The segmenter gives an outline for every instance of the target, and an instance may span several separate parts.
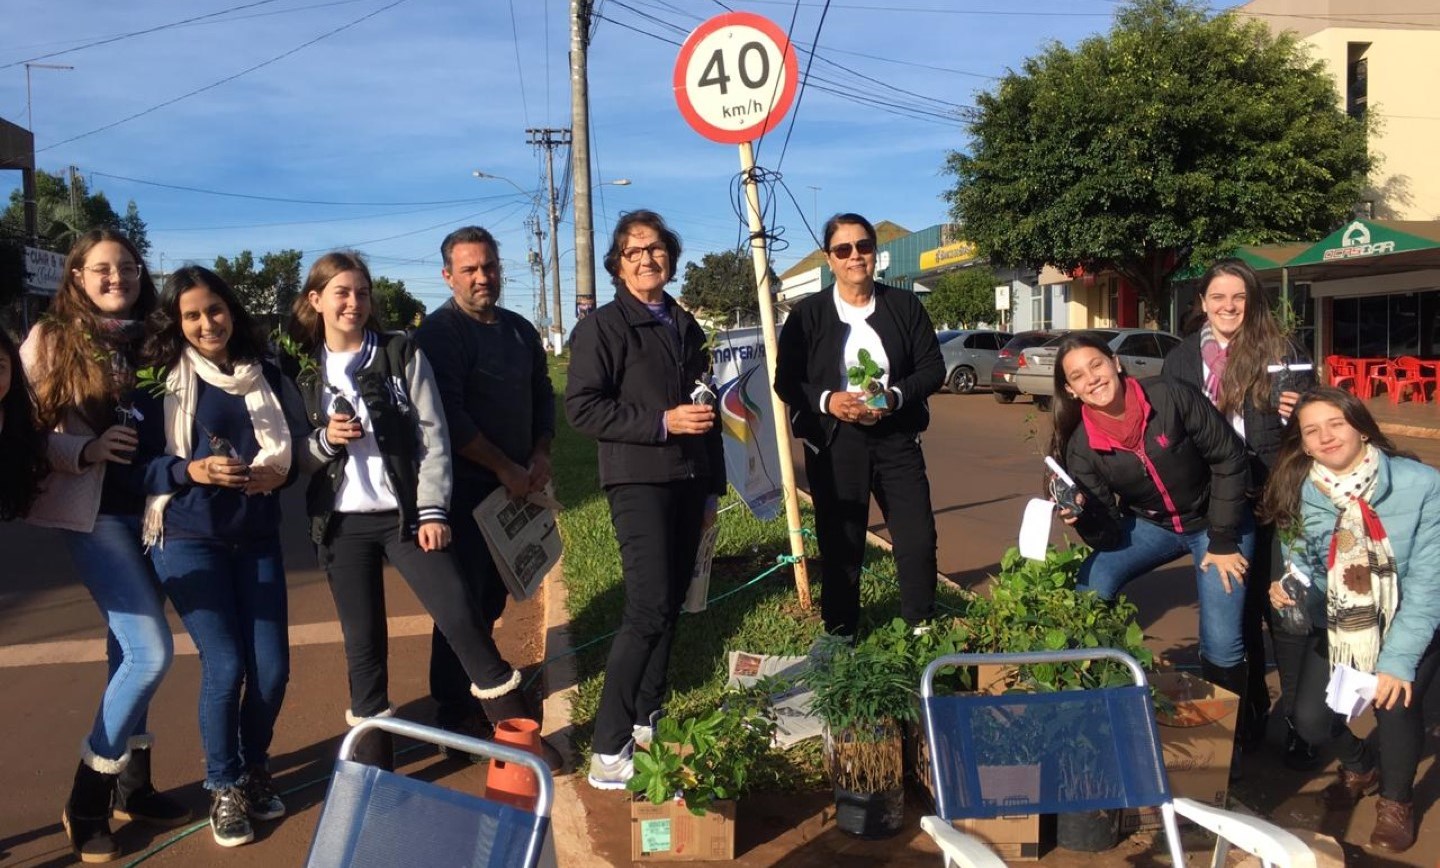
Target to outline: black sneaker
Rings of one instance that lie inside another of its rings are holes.
[[[249,770],[239,783],[248,816],[257,820],[273,820],[285,816],[286,807],[275,791],[273,780],[265,769],[256,767]]]
[[[1288,768],[1298,771],[1312,771],[1321,767],[1325,761],[1315,747],[1304,740],[1291,725],[1288,729],[1285,742],[1284,764]]]
[[[484,740],[492,740],[494,735],[494,725],[478,710],[458,720],[436,720],[436,726],[458,735]],[[438,750],[442,756],[453,759],[466,759],[473,763],[484,763],[487,758],[478,754],[472,754],[440,745]]]
[[[239,786],[231,786],[212,791],[212,804],[210,814],[210,824],[214,838],[219,845],[225,847],[235,847],[251,842],[255,836],[247,814],[245,798]]]

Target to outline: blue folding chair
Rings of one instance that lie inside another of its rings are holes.
[[[399,865],[446,866],[450,868],[536,868],[546,839],[555,788],[548,767],[537,757],[525,751],[394,718],[369,718],[356,725],[343,740],[314,840],[306,864],[308,868],[388,868]],[[526,767],[537,775],[538,795],[534,811],[528,811],[351,761],[360,736],[372,728]]]
[[[1047,652],[947,655],[928,664],[919,687],[937,812],[921,819],[921,827],[941,846],[945,866],[1004,866],[1004,862],[980,840],[953,827],[953,820],[1159,806],[1173,864],[1179,868],[1186,864],[1176,821],[1179,815],[1218,835],[1211,865],[1221,867],[1231,846],[1256,855],[1264,864],[1313,868],[1316,857],[1298,837],[1270,823],[1170,794],[1150,692],[1143,669],[1133,658],[1112,648]],[[1129,668],[1134,684],[1118,687],[1039,693],[935,695],[934,682],[939,670],[987,663],[1004,665],[1067,664],[1112,660]],[[1012,783],[1021,775],[1030,785],[1019,789]]]

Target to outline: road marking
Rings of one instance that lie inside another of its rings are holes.
[[[106,641],[102,638],[81,640],[67,640],[4,646],[0,646],[0,669],[39,665],[99,662],[106,660]],[[293,647],[341,643],[343,638],[338,620],[326,622],[289,626],[289,645]],[[411,637],[431,634],[433,621],[427,616],[398,616],[387,619],[388,633],[391,638]],[[188,633],[178,633],[173,636],[176,656],[192,656],[198,653]]]

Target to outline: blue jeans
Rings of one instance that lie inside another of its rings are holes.
[[[173,660],[173,640],[164,613],[164,597],[140,541],[140,516],[99,514],[92,532],[65,531],[61,532],[81,580],[107,621],[108,681],[86,745],[102,759],[116,760],[125,753],[130,737],[146,732],[148,705]]]
[[[1094,590],[1102,599],[1113,600],[1129,582],[1188,552],[1195,562],[1200,614],[1200,651],[1203,658],[1220,667],[1232,667],[1245,661],[1242,622],[1245,600],[1244,589],[1235,585],[1227,594],[1217,570],[1212,566],[1201,573],[1199,566],[1207,551],[1209,540],[1208,531],[1179,533],[1130,515],[1122,523],[1123,541],[1118,549],[1093,553],[1080,568],[1076,590]],[[1247,519],[1238,540],[1239,552],[1250,561],[1254,545],[1254,524]]]
[[[199,725],[206,762],[205,788],[213,790],[236,784],[248,768],[266,766],[275,723],[283,701],[289,673],[288,623],[285,577],[278,538],[239,543],[186,538],[169,540],[151,550],[157,574],[198,649],[202,668],[199,698]]]

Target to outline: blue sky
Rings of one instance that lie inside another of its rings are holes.
[[[568,0],[126,0],[6,0],[6,27],[0,37],[0,116],[26,126],[26,61],[74,66],[71,70],[31,69],[31,102],[39,165],[55,173],[73,164],[121,210],[133,198],[149,225],[153,266],[212,262],[217,255],[299,248],[312,257],[341,246],[365,252],[375,273],[400,279],[431,308],[449,296],[440,275],[439,242],[449,229],[474,221],[498,236],[508,277],[504,305],[532,314],[536,284],[525,258],[533,239],[522,226],[532,202],[508,183],[471,177],[477,168],[538,192],[544,168],[524,129],[569,126]],[[773,221],[791,245],[773,256],[781,272],[814,247],[802,220],[848,209],[917,229],[946,220],[944,156],[967,143],[960,120],[934,117],[973,103],[973,95],[1053,39],[1070,44],[1110,26],[1115,0],[895,0],[808,0],[726,0],[725,6],[769,16],[808,49],[825,14],[812,73],[824,87],[884,103],[889,111],[812,87],[804,92],[780,170],[799,208],[777,188]],[[730,204],[738,150],[704,140],[684,123],[672,97],[671,74],[684,33],[723,9],[717,0],[598,0],[599,16],[589,58],[596,181],[629,178],[630,187],[597,187],[595,224],[600,252],[618,212],[644,206],[660,211],[683,236],[687,260],[736,246],[742,227]],[[559,233],[566,325],[573,314],[573,228],[567,211]],[[759,145],[759,165],[775,169],[790,118]],[[300,203],[212,195],[201,190],[294,200]],[[19,184],[19,173],[3,173],[4,195]],[[602,270],[598,277],[602,303],[613,292]]]

